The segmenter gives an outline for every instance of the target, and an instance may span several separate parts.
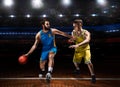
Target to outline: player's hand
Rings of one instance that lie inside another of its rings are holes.
[[[73,37],[69,39],[68,42],[70,43],[74,43],[74,42],[76,39],[76,37],[72,36]]]
[[[27,57],[30,55],[28,54],[22,54]]]
[[[69,48],[76,48],[80,46],[78,45],[73,45],[69,46]]]
[[[76,39],[75,35],[74,37],[73,35],[71,39],[75,41]]]
[[[73,43],[75,41],[73,39],[69,39],[68,42],[69,43]]]

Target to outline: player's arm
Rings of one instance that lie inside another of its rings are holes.
[[[40,41],[40,33],[38,32],[35,37],[35,41],[33,45],[29,51],[27,51],[29,52],[25,54],[25,56],[29,56],[37,47]]]
[[[82,45],[86,44],[90,42],[90,32],[86,31],[85,30],[84,36],[85,40],[80,43],[75,45],[72,45],[68,48],[76,48]]]
[[[84,44],[86,44],[90,42],[90,32],[86,31],[85,30],[84,36],[85,40],[77,45],[80,46]]]
[[[75,31],[74,29],[71,33],[72,36],[74,36]]]
[[[68,42],[73,43],[74,43],[76,38],[75,39],[74,33],[74,29],[71,33],[71,34],[73,38],[70,38],[68,41]]]
[[[72,36],[68,34],[57,29],[52,29],[53,34],[57,34],[65,37],[72,38]]]

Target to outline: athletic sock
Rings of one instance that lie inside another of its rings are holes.
[[[76,70],[80,70],[80,68],[76,68]]]
[[[94,72],[93,74],[92,72],[91,76],[95,76]]]
[[[48,67],[48,73],[52,73],[53,69],[53,67]]]

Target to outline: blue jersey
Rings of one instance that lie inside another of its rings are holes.
[[[43,47],[42,48],[41,60],[46,60],[48,56],[49,52],[51,52],[56,53],[57,51],[55,41],[55,35],[53,35],[51,29],[47,32],[42,32],[44,31],[40,30],[40,39]]]

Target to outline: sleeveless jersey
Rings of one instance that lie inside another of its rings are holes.
[[[55,40],[55,35],[53,35],[51,29],[47,32],[46,33],[41,30],[40,31],[40,39],[43,47],[42,48],[43,51],[47,51],[51,49],[52,48],[56,47]]]
[[[78,44],[82,42],[82,40],[83,42],[85,38],[84,37],[86,30],[82,30],[82,32],[80,36],[77,36],[73,31],[73,36],[75,36],[76,37],[75,44]],[[83,45],[82,45],[75,49],[75,52],[79,52],[84,51],[90,49],[90,47],[88,43]]]

